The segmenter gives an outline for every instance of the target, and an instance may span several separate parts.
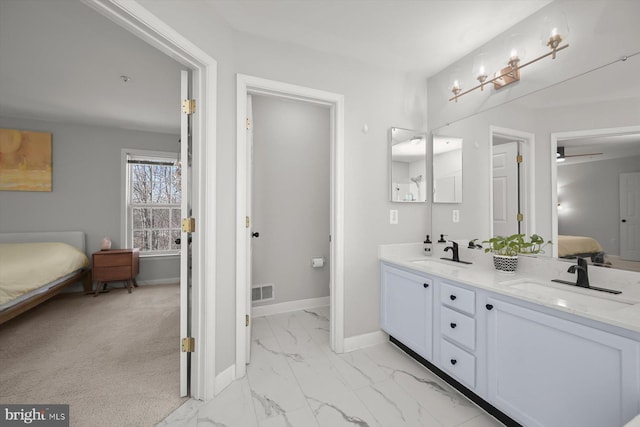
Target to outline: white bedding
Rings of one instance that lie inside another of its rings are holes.
[[[86,255],[78,249],[65,243],[53,242],[46,243],[0,243],[0,306],[10,301],[84,267],[88,267],[89,261]]]

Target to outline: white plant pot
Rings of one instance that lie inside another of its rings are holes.
[[[513,256],[499,255],[493,254],[493,260],[494,266],[496,270],[504,272],[513,273],[516,271],[518,262],[518,256]]]

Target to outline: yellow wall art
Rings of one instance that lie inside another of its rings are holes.
[[[0,190],[9,191],[52,191],[52,134],[50,133],[0,128]]]

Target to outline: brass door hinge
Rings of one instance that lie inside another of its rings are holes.
[[[182,352],[194,352],[195,350],[195,338],[191,337],[184,337],[186,338],[182,338]]]
[[[246,118],[246,129],[249,130],[250,128],[250,122],[249,118]]]
[[[249,216],[246,216],[245,219],[245,228],[249,228],[250,226],[250,220]]]
[[[195,113],[196,107],[196,103],[195,99],[185,99],[184,101],[183,99],[182,107],[183,113],[190,115]]]
[[[195,218],[185,218],[183,219],[182,220],[182,230],[183,232],[194,233],[196,224]]]
[[[250,318],[250,317],[247,313],[245,316],[245,326],[247,327],[249,326]]]
[[[524,220],[524,217],[522,213],[518,213],[517,216],[517,221],[521,222],[522,221]]]
[[[523,156],[521,155],[517,155],[516,158],[516,163],[520,164],[521,163],[523,162]]]

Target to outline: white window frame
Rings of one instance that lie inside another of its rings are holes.
[[[121,205],[121,241],[124,242],[123,247],[128,248],[133,247],[133,233],[130,232],[133,222],[132,215],[132,211],[129,207],[129,203],[131,195],[131,189],[128,162],[130,157],[148,157],[157,160],[164,160],[174,162],[178,159],[179,154],[176,152],[168,152],[147,150],[131,149],[125,148],[121,150],[121,192],[122,196]],[[140,257],[176,257],[180,255],[180,249],[158,252],[140,251]]]

